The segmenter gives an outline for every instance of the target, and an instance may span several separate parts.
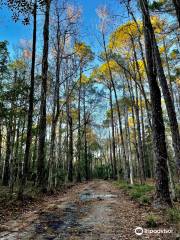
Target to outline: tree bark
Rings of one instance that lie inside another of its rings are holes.
[[[112,133],[111,131],[112,137],[112,152],[113,168],[113,178],[116,179],[117,179],[117,170],[116,155],[116,145],[115,140],[114,125],[114,115],[113,110],[112,95],[112,90],[110,85],[109,89],[110,93],[110,107],[111,123],[111,129]]]
[[[84,114],[83,112],[84,116],[84,152],[85,168],[85,172],[86,180],[89,180],[90,176],[89,178],[89,167],[88,158],[87,154],[88,156],[87,149],[87,126],[86,111],[86,88],[85,90],[86,86],[84,86],[84,91],[83,102]]]
[[[179,25],[180,28],[180,1],[178,0],[172,0],[175,8],[178,21]]]
[[[58,12],[57,21],[57,29],[56,36],[57,46],[56,65],[56,76],[54,93],[53,104],[52,120],[51,133],[50,155],[49,160],[49,168],[48,183],[48,187],[51,191],[54,185],[53,180],[53,176],[55,165],[55,152],[54,154],[55,147],[56,129],[57,124],[60,112],[59,100],[59,96],[60,76],[60,67],[61,63],[60,54],[60,23],[59,14]]]
[[[77,166],[77,182],[80,182],[81,180],[81,168],[80,170],[81,166],[81,86],[82,70],[80,66],[80,77],[79,81],[78,96],[78,133],[77,150],[78,159]]]
[[[32,139],[32,131],[33,117],[34,99],[34,90],[35,72],[35,68],[36,50],[36,38],[37,20],[37,4],[35,0],[34,4],[33,15],[33,34],[32,53],[31,72],[31,79],[29,97],[29,101],[28,118],[27,129],[26,144],[24,156],[23,174],[21,180],[20,179],[19,197],[21,197],[23,193],[23,189],[26,183],[27,178],[28,176],[30,152],[30,150]]]
[[[154,40],[154,46],[155,50],[156,62],[158,73],[159,81],[162,89],[163,95],[165,102],[168,116],[171,130],[173,146],[175,155],[177,170],[178,168],[178,173],[180,173],[180,136],[177,118],[176,115],[175,109],[171,95],[171,94],[168,87],[167,81],[165,76],[159,51],[158,47],[156,42],[155,35],[152,35]]]
[[[69,145],[68,154],[69,152],[68,157],[69,155],[68,164],[68,179],[71,183],[73,180],[73,120],[71,115],[70,112],[68,117],[69,129]]]
[[[11,151],[10,153],[11,149],[11,136],[12,130],[11,123],[7,125],[7,130],[6,145],[6,153],[4,165],[2,180],[2,183],[4,186],[8,186],[9,182],[10,174],[10,157]]]
[[[48,68],[48,58],[49,38],[49,25],[50,5],[51,0],[46,0],[46,5],[45,17],[43,33],[44,46],[43,48],[42,69],[42,75],[41,96],[40,114],[39,129],[39,143],[38,150],[37,169],[37,185],[44,187],[45,181],[45,148],[46,128],[46,100],[47,88]]]
[[[144,34],[145,41],[146,59],[147,63],[148,77],[150,92],[151,99],[152,115],[152,122],[153,130],[152,128],[154,149],[156,162],[156,202],[159,206],[166,205],[172,205],[169,189],[168,175],[167,158],[168,160],[167,151],[165,137],[165,130],[163,117],[162,113],[161,102],[161,93],[157,81],[157,76],[156,65],[154,57],[156,53],[154,46],[153,31],[150,19],[148,5],[147,0],[140,0],[140,5],[143,16]]]

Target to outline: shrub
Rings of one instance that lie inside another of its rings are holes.
[[[144,195],[139,198],[141,199],[139,199],[142,204],[149,204],[150,202],[150,197],[145,195]]]
[[[171,208],[167,210],[168,220],[174,223],[179,223],[180,221],[180,208]]]
[[[177,198],[180,198],[180,187],[178,183],[175,187]]]
[[[131,192],[130,195],[132,198],[133,199],[135,200],[141,198],[142,197],[142,193],[136,190],[135,190]]]
[[[147,227],[152,228],[157,227],[158,224],[157,223],[158,220],[156,216],[152,214],[148,215],[147,218],[146,223]]]
[[[150,203],[150,198],[149,194],[153,189],[154,191],[154,186],[148,185],[149,184],[140,185],[142,184],[137,184],[131,185],[126,183],[122,181],[117,181],[119,182],[115,182],[116,185],[127,192],[131,197],[133,200],[137,200],[139,202],[143,204],[147,204]]]

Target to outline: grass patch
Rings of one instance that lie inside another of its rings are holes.
[[[137,184],[131,185],[127,183],[120,181],[116,182],[115,181],[115,185],[122,189],[130,195],[133,200],[136,200],[142,204],[149,204],[151,199],[150,200],[150,195],[153,190],[154,190],[154,186],[148,184],[140,185],[142,184]]]
[[[180,208],[171,208],[167,210],[167,212],[168,220],[173,223],[180,223]]]
[[[142,204],[150,204],[151,200],[150,196],[144,195],[140,197],[139,200]]]
[[[180,198],[180,184],[176,184],[175,187],[176,195],[179,200]]]
[[[148,228],[153,228],[158,226],[158,220],[157,216],[156,216],[152,214],[151,214],[147,216],[146,224]]]

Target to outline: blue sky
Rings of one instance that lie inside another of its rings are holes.
[[[122,14],[123,12],[120,5],[117,0],[70,0],[73,2],[82,7],[82,19],[80,29],[81,27],[81,40],[87,42],[92,47],[93,51],[97,53],[98,52],[103,50],[100,47],[96,38],[98,37],[98,32],[97,28],[98,22],[98,18],[96,14],[96,9],[100,6],[105,4],[116,14]],[[20,40],[23,39],[27,40],[31,40],[32,36],[32,25],[25,26],[20,22],[15,23],[12,19],[12,13],[8,9],[3,7],[3,9],[0,9],[0,41],[5,40],[9,41],[9,52],[14,55],[13,47],[19,45]],[[105,112],[102,107],[102,113],[98,112],[100,111],[94,113],[98,116],[98,121],[101,121]],[[39,28],[40,23],[37,28],[41,29],[38,35],[38,41],[41,42],[42,36],[42,24]],[[97,57],[93,64],[98,64]],[[118,23],[118,24],[125,19],[121,18]],[[110,29],[113,30],[113,26],[110,26]],[[43,22],[40,20],[41,24]],[[88,72],[85,73],[88,74]]]
[[[82,36],[86,40],[91,44],[91,39],[93,38],[94,40],[94,34],[96,34],[97,26],[98,19],[96,15],[96,8],[101,5],[106,4],[112,8],[120,8],[119,3],[118,5],[118,0],[74,0],[78,5],[82,6],[83,11],[82,20],[82,24],[81,28]],[[0,11],[0,41],[2,40],[6,40],[10,43],[9,47],[11,52],[13,46],[14,46],[18,44],[20,39],[24,39],[31,40],[32,28],[31,26],[25,26],[20,22],[14,23],[11,18],[12,14],[7,8],[3,7]]]
[[[13,47],[17,45],[19,43],[20,39],[31,39],[31,35],[32,31],[30,24],[29,26],[25,26],[20,22],[15,23],[11,18],[12,14],[7,8],[3,7],[3,9],[0,9],[0,41],[5,40],[7,40],[9,43],[9,47],[8,45],[9,52],[13,52]]]

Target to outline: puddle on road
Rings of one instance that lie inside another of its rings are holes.
[[[54,212],[53,210],[49,212],[45,212],[40,215],[37,224],[35,224],[35,231],[37,235],[41,234],[45,234],[46,236],[45,240],[46,239],[54,239],[57,235],[61,233],[65,234],[68,228],[69,229],[74,228],[78,228],[79,226],[78,221],[77,223],[78,215],[78,208],[76,204],[72,203],[68,203],[64,209],[63,210],[63,214],[57,213],[59,212]]]
[[[90,191],[86,191],[80,194],[80,200],[83,201],[98,200],[104,200],[108,199],[117,198],[117,195],[104,193],[105,194],[96,194],[92,192],[94,191],[88,190]]]
[[[85,231],[86,232],[88,232],[86,228],[83,224],[81,224],[80,216],[81,214],[85,214],[86,215],[90,210],[91,206],[86,206],[88,205],[83,206],[80,210],[78,205],[74,203],[68,203],[63,209],[63,214],[58,214],[58,209],[57,212],[53,211],[42,213],[39,218],[39,222],[35,225],[35,230],[37,235],[46,235],[46,239],[58,239],[55,237],[65,237],[64,238],[68,236],[72,233],[70,232],[75,232],[80,234]],[[80,201],[85,202],[85,201],[96,200],[101,200],[112,199],[117,197],[117,195],[107,193],[97,194],[95,193],[91,190],[86,190],[80,194],[79,197]]]
[[[92,220],[90,218],[85,225],[85,222],[81,220],[90,213],[92,206],[88,204],[84,204],[80,205],[72,202],[69,202],[62,205],[55,204],[46,211],[42,212],[37,220],[22,232],[19,233],[17,232],[12,235],[8,233],[8,237],[3,239],[10,240],[17,239],[17,236],[21,238],[18,239],[25,239],[40,240],[44,239],[46,240],[69,239],[73,233],[77,236],[81,236],[81,234],[91,232],[91,224]],[[83,204],[87,201],[94,200],[101,200],[112,199],[117,197],[117,195],[106,193],[96,194],[93,190],[89,189],[85,189],[85,191],[79,194],[79,199]]]

